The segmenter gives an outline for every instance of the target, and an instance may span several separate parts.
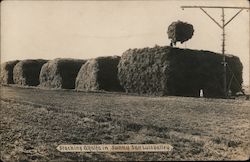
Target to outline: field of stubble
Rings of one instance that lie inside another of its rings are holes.
[[[150,160],[220,160],[245,160],[249,158],[250,152],[250,101],[241,100],[208,99],[198,98],[176,97],[143,97],[132,95],[113,93],[90,93],[59,90],[45,90],[29,88],[8,87],[4,86],[1,89],[1,102],[0,117],[1,121],[0,130],[0,153],[2,161],[20,161],[24,162],[33,161],[65,161],[122,160],[122,161],[129,160]],[[166,143],[172,145],[174,149],[170,152],[158,153],[61,153],[55,149],[60,144],[132,144],[149,144]]]

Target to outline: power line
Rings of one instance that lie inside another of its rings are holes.
[[[227,64],[225,54],[225,27],[236,17],[245,9],[249,10],[250,8],[248,7],[238,7],[220,6],[182,6],[180,7],[184,10],[186,8],[198,8],[203,12],[218,26],[222,29],[222,48],[223,62],[222,60],[223,68],[223,87],[224,97],[226,97],[228,96],[227,79],[227,74],[226,76],[227,68]],[[206,8],[221,9],[221,20],[222,24],[221,24],[214,19],[205,9]],[[238,12],[231,18],[226,22],[225,21],[225,9],[238,9]]]

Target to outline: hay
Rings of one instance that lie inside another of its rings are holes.
[[[189,24],[185,22],[180,21],[176,21],[176,22],[171,23],[168,28],[167,32],[169,40],[170,38],[171,40],[171,42],[175,44],[176,42],[180,41],[182,43],[192,38],[194,32],[193,25]]]
[[[37,86],[39,83],[39,76],[42,65],[46,63],[48,61],[46,60],[39,59],[35,60],[31,60],[30,59],[26,60],[23,60],[17,63],[14,68],[13,73],[13,79],[15,84],[31,86]]]
[[[40,86],[50,88],[57,88],[70,89],[74,89],[75,87],[75,81],[78,73],[82,65],[86,62],[85,60],[71,59],[64,59],[58,58],[53,60],[52,60],[43,65],[40,75]]]
[[[126,92],[143,94],[158,95],[193,96],[198,97],[200,89],[203,89],[205,97],[219,97],[223,96],[223,86],[222,81],[223,67],[221,63],[222,61],[222,55],[213,52],[174,48],[170,47],[154,47],[156,48],[133,49],[127,50],[122,56],[118,68],[118,76],[120,81]],[[227,56],[227,59],[231,60],[230,64],[235,74],[240,81],[242,80],[242,65],[240,62],[238,57],[231,57]],[[239,88],[239,86],[232,82],[233,92],[240,91],[241,84]]]
[[[112,91],[123,91],[123,90],[118,80],[117,71],[118,71],[117,66],[119,62],[120,58],[119,56],[115,56],[111,57],[100,57],[93,59],[89,60],[85,65],[83,65],[78,74],[76,81],[76,89],[80,90],[91,91],[99,90]]]
[[[15,65],[20,61],[18,60],[13,60],[15,61],[10,61],[6,62],[1,65],[1,73],[0,80],[1,84],[14,84],[13,77],[13,69]]]

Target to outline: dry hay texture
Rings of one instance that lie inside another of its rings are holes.
[[[179,41],[182,43],[192,38],[194,32],[193,25],[189,24],[185,22],[180,21],[176,21],[169,25],[167,33],[168,34],[168,38],[171,39],[171,42],[175,43]]]
[[[123,53],[118,68],[118,76],[121,84],[127,92],[134,93],[156,95],[195,96],[193,97],[199,96],[200,89],[203,89],[205,97],[219,97],[223,96],[223,80],[222,75],[223,73],[222,56],[223,55],[207,51],[202,51],[186,49],[182,49],[169,47],[161,47],[157,46],[153,48],[130,49]],[[242,78],[242,71],[243,67],[238,57],[226,55],[227,60],[238,81],[232,80],[231,89],[234,94],[241,90]],[[228,70],[227,76],[229,81],[232,75]]]
[[[17,84],[25,86],[35,86],[39,85],[39,76],[41,68],[47,61],[48,60],[39,59],[30,60],[32,59],[26,59],[28,60],[23,60],[17,63],[14,68],[13,73],[13,79],[15,84]]]
[[[120,58],[119,56],[110,56],[108,57],[100,57],[93,59],[91,59],[84,64],[80,70],[77,77],[76,82],[76,89],[80,90],[89,91],[103,90],[108,91],[123,91],[123,89],[120,84],[118,78],[118,68],[117,68]]]
[[[58,58],[53,60],[52,60],[43,65],[40,75],[40,86],[50,88],[56,88],[61,89],[59,88],[68,89],[74,89],[75,87],[75,81],[78,73],[81,67],[86,61],[87,60],[71,59],[66,59]]]
[[[9,61],[2,64],[1,65],[1,79],[0,77],[1,84],[14,84],[13,77],[13,71],[14,67],[19,61],[20,60],[15,60],[13,61]]]

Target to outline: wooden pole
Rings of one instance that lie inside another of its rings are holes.
[[[222,60],[223,68],[223,88],[224,96],[226,97],[228,96],[227,81],[227,65],[225,53],[225,19],[224,8],[222,8],[222,16],[221,14],[222,18],[222,48],[223,62]]]

